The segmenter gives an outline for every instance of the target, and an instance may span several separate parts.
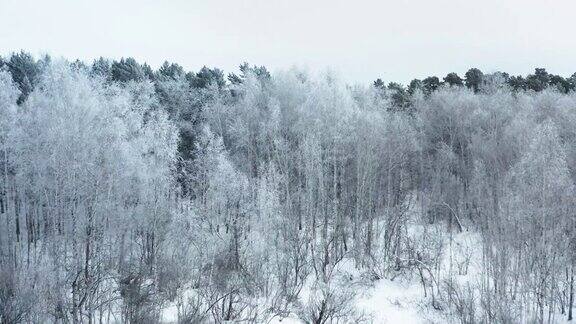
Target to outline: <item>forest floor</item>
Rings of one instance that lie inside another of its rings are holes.
[[[354,268],[352,260],[344,260],[338,267],[336,271],[342,276],[350,279],[349,286],[353,287],[354,297],[351,302],[357,319],[369,323],[460,323],[457,317],[432,307],[430,276],[427,277],[426,293],[423,286],[421,279],[417,271],[413,269],[400,272],[392,278],[382,278],[378,280],[367,280],[367,274]],[[439,235],[442,239],[438,242],[441,264],[438,269],[431,269],[436,281],[446,280],[451,270],[455,282],[461,285],[474,284],[478,278],[481,259],[481,243],[479,234],[470,232],[454,233],[451,237],[442,226],[431,227],[412,224],[408,230],[410,236],[416,240],[426,235]],[[271,323],[303,323],[295,313],[285,319],[276,319]],[[309,292],[305,288],[300,297],[303,302],[307,301]]]
[[[356,301],[356,306],[359,311],[365,313],[369,322],[378,323],[423,323],[434,322],[436,316],[426,309],[424,296],[422,287],[418,282],[400,279],[394,280],[383,279],[376,282],[374,287],[360,293]]]
[[[401,271],[391,277],[374,280],[373,275],[357,269],[351,259],[343,259],[334,270],[336,280],[330,285],[338,293],[345,291],[349,299],[345,302],[350,305],[343,311],[348,313],[346,318],[338,323],[360,322],[371,323],[400,323],[404,324],[437,323],[461,323],[460,319],[446,310],[434,308],[431,293],[432,275],[437,283],[445,283],[449,280],[463,291],[468,287],[478,287],[481,277],[482,248],[481,234],[465,230],[460,233],[449,233],[444,225],[419,225],[413,222],[408,229],[408,235],[416,242],[427,236],[440,238],[431,249],[437,252],[441,261],[438,267],[430,270],[426,275],[426,287],[424,288],[419,272],[413,268]],[[294,309],[285,318],[275,317],[266,321],[267,323],[282,324],[291,324],[304,323],[302,310]],[[304,286],[299,296],[300,305],[309,305],[314,299],[315,284],[311,282]],[[162,316],[165,323],[177,323],[176,306],[166,308]],[[564,315],[556,314],[552,323],[569,323]]]

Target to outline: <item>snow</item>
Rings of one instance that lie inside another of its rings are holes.
[[[430,294],[426,295],[419,279],[415,274],[406,273],[391,280],[385,278],[374,281],[366,280],[366,274],[355,268],[354,263],[351,259],[345,259],[336,266],[334,278],[349,278],[349,286],[356,294],[352,302],[356,311],[369,323],[404,323],[408,324],[458,322],[455,318],[450,322],[450,316],[432,308]],[[460,284],[473,284],[478,277],[481,266],[480,234],[472,232],[453,233],[452,244],[448,244],[450,239],[443,229],[439,228],[432,234],[437,235],[443,232],[441,239],[443,243],[442,277],[448,275],[450,254],[452,257],[452,270],[456,281]],[[282,324],[304,323],[297,314],[297,310],[293,309],[289,316],[284,318],[277,316],[268,320],[267,323]],[[164,309],[162,316],[163,323],[178,323],[178,309],[174,304]],[[306,304],[312,294],[313,278],[310,278],[301,291],[299,298],[301,303]],[[410,236],[417,237],[422,234],[424,227],[412,224],[409,229]]]
[[[364,272],[355,268],[354,263],[351,259],[345,259],[334,268],[333,284],[345,289],[351,289],[355,294],[352,303],[357,314],[368,323],[394,323],[409,324],[432,323],[458,323],[459,319],[447,309],[440,311],[431,307],[430,286],[426,286],[429,294],[425,295],[420,279],[416,274],[408,272],[398,276],[391,280],[386,278],[374,281],[369,280]],[[479,233],[465,231],[461,233],[453,233],[452,238],[445,231],[439,240],[443,241],[441,268],[438,273],[441,279],[447,279],[451,268],[454,282],[461,287],[468,286],[475,288],[481,275],[482,264],[481,237]],[[291,324],[304,323],[298,314],[298,309],[293,308],[288,316],[284,318],[277,316],[265,319],[265,323],[278,324]],[[175,302],[163,309],[161,318],[163,323],[178,323],[178,309]],[[305,306],[313,294],[314,281],[312,276],[304,286],[299,297],[300,303]],[[422,234],[424,227],[411,225],[409,229],[410,236],[417,237]],[[566,315],[555,314],[552,323],[567,323]],[[439,229],[433,235],[443,232]],[[262,300],[263,308],[266,301]]]
[[[356,305],[359,310],[366,313],[373,323],[429,323],[428,319],[423,316],[423,313],[418,305],[423,301],[423,288],[416,283],[408,281],[383,279],[376,282],[374,287],[365,292],[357,301]]]
[[[175,303],[173,303],[167,307],[163,309],[162,313],[161,318],[162,323],[178,323],[178,309]]]
[[[355,301],[357,311],[364,314],[364,317],[368,323],[380,323],[384,324],[389,323],[393,324],[398,323],[414,324],[435,322],[430,310],[426,310],[422,305],[425,301],[422,289],[417,283],[406,281],[382,279],[376,282],[374,287],[360,292]],[[289,324],[304,323],[294,315],[292,316],[285,318],[275,318],[269,323],[284,324]]]
[[[337,270],[340,276],[345,276],[351,278],[350,285],[355,291],[356,295],[353,301],[357,313],[363,315],[362,318],[368,323],[380,323],[384,324],[389,323],[415,324],[424,323],[440,323],[443,321],[435,320],[436,315],[434,310],[426,306],[430,302],[424,295],[423,289],[416,277],[408,279],[396,278],[395,280],[383,279],[368,283],[363,278],[361,271],[355,269],[351,260],[347,260],[338,265]],[[294,313],[290,317],[284,318],[274,318],[268,323],[281,324],[289,324],[304,323]],[[307,300],[310,288],[306,287],[302,292],[299,300],[303,301]]]

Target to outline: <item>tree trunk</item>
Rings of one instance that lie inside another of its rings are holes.
[[[571,321],[573,317],[572,308],[573,308],[574,294],[574,288],[573,290],[574,284],[574,278],[573,267],[571,267],[570,287],[569,301],[568,310],[568,320]]]

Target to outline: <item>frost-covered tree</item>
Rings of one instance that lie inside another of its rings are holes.
[[[553,307],[557,286],[557,282],[562,275],[563,263],[572,258],[569,246],[570,237],[565,229],[573,225],[571,210],[575,207],[573,201],[574,188],[566,162],[566,157],[555,126],[552,122],[546,121],[535,129],[532,141],[524,155],[511,171],[509,176],[508,185],[511,195],[506,203],[510,219],[508,223],[515,239],[508,242],[520,258],[517,272],[526,276],[524,284],[537,299],[533,315],[540,323],[546,320],[544,311]]]
[[[48,313],[53,320],[93,321],[98,317],[103,318],[105,310],[119,297],[115,288],[118,284],[122,289],[132,289],[133,281],[124,281],[137,275],[155,281],[156,257],[161,251],[164,232],[162,228],[170,218],[169,197],[173,188],[172,173],[176,155],[177,134],[163,111],[154,110],[154,106],[146,98],[146,91],[153,97],[153,86],[144,84],[133,91],[103,84],[101,79],[92,79],[82,70],[72,70],[64,61],[49,65],[39,79],[37,87],[16,114],[7,104],[15,92],[10,92],[2,99],[6,104],[2,116],[8,117],[10,112],[15,120],[10,128],[11,139],[11,171],[3,183],[9,184],[6,205],[11,207],[2,212],[7,221],[4,230],[7,244],[11,250],[13,270],[17,275],[29,274],[36,289],[30,294],[40,302],[33,306],[36,313],[27,314],[26,320],[41,321],[48,320]],[[128,308],[133,307],[131,297],[122,292],[126,308],[126,320],[138,315]],[[3,91],[9,90],[9,83],[2,83]]]
[[[266,68],[245,64],[225,82],[222,70],[205,68],[193,73],[174,63],[165,63],[156,70],[129,58],[114,62],[101,58],[89,66],[81,61],[68,62],[17,54],[14,59],[25,72],[9,68],[11,59],[1,61],[0,82],[0,322],[8,322],[212,322],[237,321],[264,322],[288,316],[314,322],[357,322],[364,318],[356,311],[357,291],[386,278],[416,279],[422,284],[424,300],[449,322],[456,316],[463,322],[553,322],[564,312],[570,317],[574,296],[574,182],[576,178],[576,94],[570,92],[572,81],[540,70],[526,78],[469,70],[464,81],[451,72],[442,83],[435,77],[412,81],[409,86],[378,81],[368,87],[345,85],[333,72],[313,74],[297,69],[270,73]]]

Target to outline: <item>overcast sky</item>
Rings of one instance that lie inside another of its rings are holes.
[[[306,67],[313,71],[331,68],[349,82],[367,83],[379,77],[385,80],[405,82],[430,75],[444,76],[453,71],[463,74],[469,67],[477,67],[486,72],[500,70],[515,74],[527,74],[537,67],[546,67],[549,72],[569,76],[576,71],[576,0],[398,0],[390,1],[290,0],[286,1],[272,0],[129,0],[0,0],[0,55],[23,49],[38,55],[44,53],[73,59],[78,58],[88,61],[101,56],[115,58],[131,56],[157,67],[165,60],[178,63],[190,70],[197,70],[204,65],[221,68],[227,72],[236,71],[241,61],[267,66],[270,70],[287,69],[294,65]]]

